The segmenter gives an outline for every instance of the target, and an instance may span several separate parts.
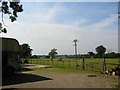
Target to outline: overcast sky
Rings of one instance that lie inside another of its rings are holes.
[[[24,10],[23,12],[19,14],[18,20],[13,23],[11,23],[5,16],[5,22],[7,26],[8,32],[7,34],[0,34],[0,37],[8,37],[15,38],[21,43],[19,44],[28,43],[33,50],[33,54],[45,54],[47,55],[49,51],[53,48],[56,48],[59,54],[74,54],[74,48],[72,40],[77,39],[79,40],[78,45],[78,54],[82,54],[91,51],[95,52],[95,48],[100,45],[102,45],[107,48],[107,52],[118,51],[118,20],[117,16],[118,10],[118,3],[116,2],[65,2],[35,2],[22,2]]]

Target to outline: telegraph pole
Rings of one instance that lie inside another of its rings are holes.
[[[75,40],[73,40],[75,49],[75,53],[76,63],[77,66],[77,44],[78,40],[76,38]]]

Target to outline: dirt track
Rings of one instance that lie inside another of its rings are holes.
[[[118,78],[114,76],[104,75],[96,75],[96,77],[88,77],[88,74],[72,73],[53,72],[47,71],[49,70],[44,71],[40,70],[36,70],[34,71],[28,71],[23,74],[19,74],[15,76],[10,78],[6,78],[4,84],[3,82],[3,87],[16,88],[113,88],[115,85],[116,84],[112,81],[115,80],[117,81]]]

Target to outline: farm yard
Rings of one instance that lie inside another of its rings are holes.
[[[28,62],[30,64],[23,64],[26,65],[27,70],[24,70],[16,75],[12,81],[11,82],[11,78],[6,79],[4,83],[3,84],[3,88],[116,88],[118,85],[118,76],[109,75],[105,74],[101,74],[101,71],[103,71],[102,60],[98,59],[85,59],[86,64],[83,71],[82,62],[82,60],[77,60],[77,64],[80,65],[81,65],[80,67],[76,67],[76,60],[72,59],[67,59],[63,61],[59,61],[59,59],[55,59],[52,61],[48,59],[29,59]],[[113,65],[108,65],[107,65],[107,69],[113,68],[117,65],[114,65],[114,64],[118,64],[118,60],[116,59],[106,59],[106,62],[108,63],[112,63]],[[91,67],[91,62],[94,65],[92,66]],[[88,65],[89,63],[90,65],[90,66]],[[46,67],[43,67],[44,66]]]
[[[34,68],[32,69],[27,70],[29,71],[24,71],[18,74],[11,78],[6,78],[4,83],[3,84],[3,88],[116,88],[118,83],[117,82],[118,78],[119,77],[115,76],[100,74],[96,74],[92,72],[84,72],[80,71],[82,72],[65,71],[61,70],[58,68]]]

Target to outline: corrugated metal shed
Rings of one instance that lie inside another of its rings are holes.
[[[19,44],[17,40],[12,38],[2,38],[4,37],[0,38],[0,42],[2,39],[2,51],[7,51],[10,52],[8,51],[12,52],[10,51],[14,52],[18,52],[19,50]]]

